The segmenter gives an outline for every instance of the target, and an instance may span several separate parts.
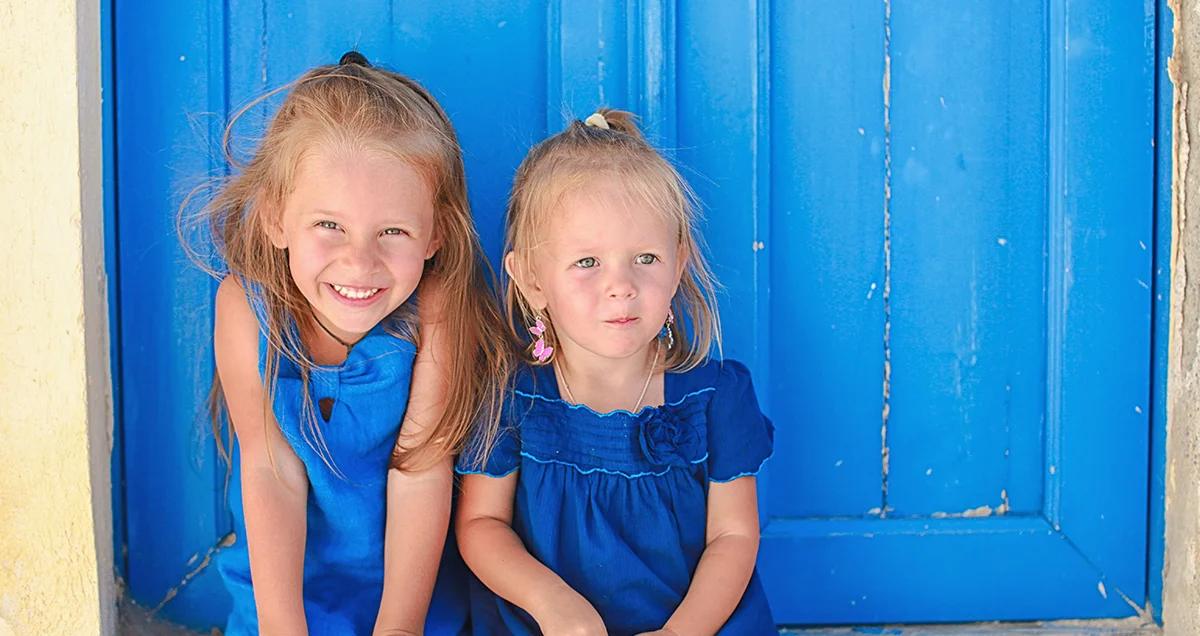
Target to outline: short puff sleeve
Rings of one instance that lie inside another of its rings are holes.
[[[488,449],[485,427],[478,427],[469,440],[464,452],[459,457],[455,470],[460,474],[481,474],[493,477],[502,477],[511,473],[519,467],[521,446],[519,430],[508,415],[509,405],[505,404],[505,410],[500,419],[498,431]]]
[[[756,475],[773,452],[774,426],[760,410],[748,368],[740,362],[725,359],[721,364],[717,377],[714,394],[709,409],[707,425],[708,443],[708,469],[710,481],[727,482],[743,476]]]

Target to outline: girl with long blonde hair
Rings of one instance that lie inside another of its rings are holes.
[[[362,55],[351,51],[337,64],[313,68],[289,86],[258,147],[202,211],[225,276],[217,293],[214,343],[218,380],[214,389],[216,422],[231,465],[229,496],[237,540],[219,554],[218,566],[234,601],[225,634],[457,634],[466,627],[466,600],[453,542],[445,546],[453,489],[453,461],[476,421],[487,421],[499,408],[496,379],[506,373],[506,333],[489,288],[490,274],[469,213],[461,151],[449,119],[426,90],[405,76],[371,66]]]

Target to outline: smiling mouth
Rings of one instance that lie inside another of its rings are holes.
[[[339,295],[345,298],[353,300],[363,300],[371,298],[381,292],[383,288],[368,288],[345,286],[333,284],[328,285]]]
[[[621,326],[630,324],[637,321],[639,319],[632,317],[625,317],[613,319],[606,321],[610,324]]]

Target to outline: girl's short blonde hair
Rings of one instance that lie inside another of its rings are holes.
[[[565,197],[587,191],[599,181],[610,180],[620,184],[632,199],[646,204],[644,209],[660,216],[677,230],[680,257],[685,264],[679,290],[670,304],[675,316],[675,345],[664,359],[668,371],[687,371],[706,361],[713,346],[720,348],[720,328],[715,295],[716,282],[705,257],[698,229],[699,213],[694,194],[675,167],[644,139],[631,112],[601,108],[585,121],[575,120],[563,131],[538,144],[529,152],[517,171],[507,213],[505,253],[512,252],[520,270],[530,271],[531,257],[553,214]],[[511,279],[505,279],[506,311],[517,338],[528,341],[523,326],[532,325],[536,313]],[[547,328],[548,344],[553,344],[553,329]],[[547,325],[552,327],[552,316],[542,316]],[[542,363],[527,355],[532,365]]]

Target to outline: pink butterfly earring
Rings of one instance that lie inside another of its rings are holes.
[[[550,357],[555,348],[546,346],[544,335],[547,330],[540,315],[535,318],[535,326],[529,328],[529,331],[538,338],[534,345],[533,356],[540,362],[546,362]]]

